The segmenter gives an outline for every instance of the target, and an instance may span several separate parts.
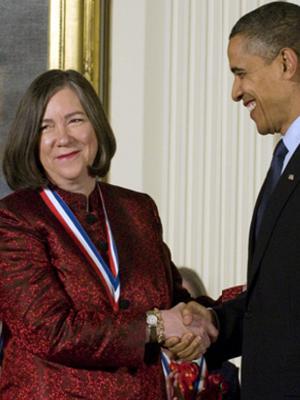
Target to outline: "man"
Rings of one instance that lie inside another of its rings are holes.
[[[273,165],[258,197],[250,229],[248,273],[248,287],[247,292],[215,309],[215,313],[203,308],[196,303],[190,303],[185,312],[186,324],[192,316],[191,312],[201,314],[204,318],[219,324],[219,337],[207,352],[207,359],[212,365],[229,358],[242,355],[242,400],[263,400],[300,399],[300,145],[300,7],[294,4],[279,1],[267,4],[247,14],[238,21],[231,31],[228,49],[228,56],[231,70],[234,75],[232,97],[234,101],[242,101],[247,108],[261,135],[281,133],[285,149],[279,174],[279,179],[274,187],[270,189],[270,180],[274,170]]]

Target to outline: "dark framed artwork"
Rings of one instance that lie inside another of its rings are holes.
[[[16,0],[1,0],[0,5],[0,159],[2,160],[3,149],[7,133],[12,119],[15,113],[18,102],[28,84],[40,73],[47,69],[48,59],[47,49],[48,33],[48,0],[28,0],[24,1]],[[0,175],[0,198],[9,192],[1,172]]]

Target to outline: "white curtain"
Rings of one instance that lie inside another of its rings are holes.
[[[217,297],[223,288],[242,283],[246,281],[248,231],[252,212],[257,194],[269,164],[275,140],[273,136],[263,137],[258,134],[246,110],[239,104],[234,104],[230,97],[232,78],[226,54],[230,29],[241,15],[269,1],[247,0],[113,0],[112,16],[111,93],[110,111],[112,124],[117,137],[118,151],[112,166],[110,182],[148,193],[157,201],[164,228],[164,237],[171,250],[175,264],[192,267],[200,274],[211,296]]]

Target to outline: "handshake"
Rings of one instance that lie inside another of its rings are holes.
[[[202,306],[194,301],[187,303],[180,303],[168,310],[160,310],[160,314],[164,330],[164,337],[163,348],[167,351],[169,358],[190,361],[198,358],[206,352],[211,343],[215,342],[218,336],[218,331],[213,322],[214,316],[212,311]]]

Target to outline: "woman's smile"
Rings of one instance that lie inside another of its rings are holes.
[[[78,155],[80,151],[78,149],[77,151],[73,151],[68,153],[65,153],[56,157],[59,160],[71,160],[75,159],[77,155]]]

